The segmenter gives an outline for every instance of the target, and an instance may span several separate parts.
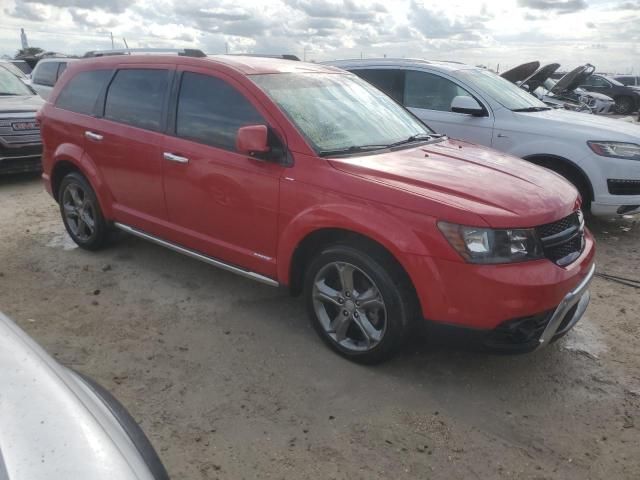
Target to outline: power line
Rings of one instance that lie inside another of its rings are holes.
[[[98,33],[79,33],[63,32],[59,32],[40,30],[25,29],[28,34],[35,33],[45,34],[50,35],[71,36],[82,37],[108,37],[112,34],[110,32]],[[4,30],[19,31],[19,27],[12,27],[0,25],[0,29]]]

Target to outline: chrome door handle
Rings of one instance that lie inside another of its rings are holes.
[[[501,133],[498,133],[497,136],[499,138],[508,138],[508,136]]]
[[[85,131],[84,136],[88,139],[95,141],[99,141],[98,142],[103,140],[103,136],[94,132],[90,131]]]
[[[185,164],[189,163],[189,159],[169,152],[165,152],[164,151],[163,156],[165,160],[178,163]]]

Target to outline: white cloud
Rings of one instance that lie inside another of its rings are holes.
[[[113,32],[117,47],[122,46],[122,37],[126,38],[130,46],[187,47],[201,48],[210,53],[234,52],[293,53],[309,59],[320,60],[359,56],[398,56],[456,60],[474,64],[512,66],[530,60],[557,61],[570,68],[579,63],[590,62],[607,71],[640,71],[640,9],[637,0],[509,0],[498,2],[470,0],[403,0],[392,2],[377,0],[220,0],[205,2],[198,0],[0,0],[3,21],[0,25],[0,54],[13,54],[19,47],[19,28],[25,27],[31,44],[45,49],[73,53],[110,47],[109,32]]]

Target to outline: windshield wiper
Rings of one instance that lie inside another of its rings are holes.
[[[348,147],[339,149],[327,150],[322,150],[317,153],[322,157],[335,155],[356,153],[377,150],[388,148],[389,146],[385,144],[372,144],[370,145],[365,145],[355,146],[355,145]]]
[[[14,93],[0,92],[0,96],[20,96],[20,94]]]
[[[441,138],[445,136],[444,134],[438,134],[434,133],[430,134],[426,133],[419,133],[411,136],[406,139],[393,143],[389,144],[388,147],[393,147],[415,142],[420,141],[426,141],[437,138]]]
[[[514,109],[511,111],[516,112],[536,112],[550,110],[552,109],[549,107],[527,107],[525,108]]]

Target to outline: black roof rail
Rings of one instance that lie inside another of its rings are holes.
[[[248,53],[244,54],[240,53],[238,54],[227,54],[225,55],[236,56],[259,57],[266,58],[283,59],[295,61],[300,61],[300,58],[298,56],[291,54],[252,54]]]
[[[106,56],[119,55],[144,54],[162,54],[173,53],[179,56],[186,56],[200,58],[206,57],[206,54],[202,50],[189,48],[180,49],[160,48],[128,48],[126,49],[99,50],[89,51],[84,54],[83,58],[90,58]]]

